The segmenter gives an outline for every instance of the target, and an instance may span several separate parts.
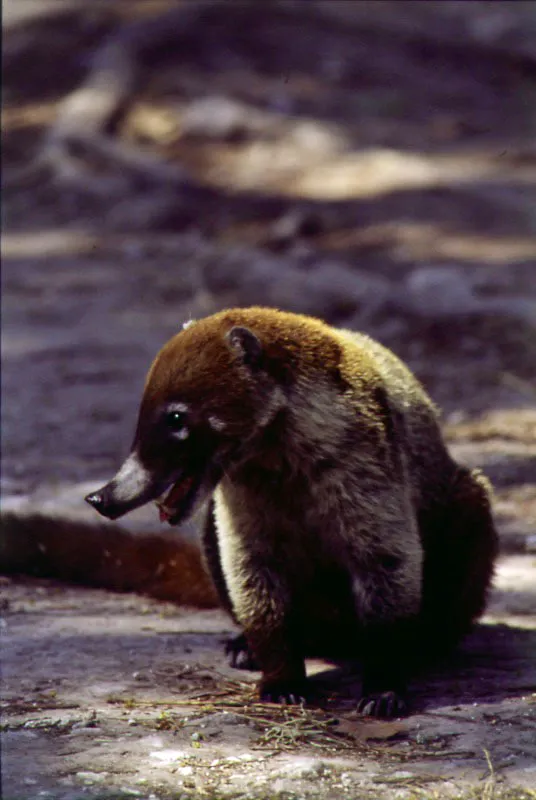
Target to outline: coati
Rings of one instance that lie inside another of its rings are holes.
[[[340,657],[358,655],[363,664],[362,712],[386,717],[404,713],[406,681],[423,657],[454,644],[484,609],[498,544],[490,509],[490,487],[484,476],[459,465],[451,458],[442,439],[436,409],[418,381],[393,353],[364,334],[334,329],[320,320],[267,308],[229,309],[187,325],[162,348],[148,373],[131,453],[112,481],[85,499],[102,514],[112,520],[149,501],[157,500],[161,519],[173,525],[186,518],[207,495],[212,497],[203,538],[205,555],[222,603],[240,625],[244,634],[231,648],[234,663],[254,661],[262,673],[259,690],[263,700],[295,703],[308,696],[304,656]]]

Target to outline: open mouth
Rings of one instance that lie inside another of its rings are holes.
[[[155,501],[159,511],[159,518],[161,522],[166,522],[171,525],[176,525],[186,516],[191,506],[197,492],[198,484],[192,477],[187,477],[176,482],[159,498]]]

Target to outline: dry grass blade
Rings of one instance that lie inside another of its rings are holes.
[[[229,710],[246,722],[253,723],[264,730],[258,741],[257,746],[288,750],[298,745],[307,745],[320,748],[334,747],[356,748],[356,738],[348,733],[344,728],[337,729],[338,720],[322,709],[311,709],[300,706],[282,706],[277,704],[254,701],[256,688],[251,683],[232,681],[221,675],[217,690],[201,692],[194,697],[175,700],[134,699],[130,697],[109,696],[108,703],[122,704],[131,709],[135,707],[172,708],[194,709],[201,714],[215,713],[224,710]]]
[[[283,707],[276,710],[275,718],[263,717],[259,715],[254,716],[257,722],[266,724],[267,728],[257,742],[258,746],[266,746],[275,747],[280,750],[289,750],[299,744],[305,744],[316,747],[340,746],[349,748],[353,746],[352,741],[337,733],[333,728],[337,720],[323,712],[313,711],[299,706],[295,707]]]
[[[495,793],[496,780],[494,768],[491,759],[489,751],[484,748],[483,750],[487,764],[489,773],[486,778],[482,793],[482,800],[493,800]]]

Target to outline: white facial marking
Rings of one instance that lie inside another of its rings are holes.
[[[132,452],[128,457],[113,480],[114,488],[114,499],[118,502],[126,502],[136,497],[149,487],[152,482],[152,476],[139,460],[138,455]]]
[[[213,430],[219,432],[223,431],[227,427],[226,423],[215,415],[210,415],[208,419],[209,424]]]
[[[181,402],[170,402],[167,407],[167,413],[171,414],[175,413],[180,414],[185,414],[188,412],[189,408],[188,404]],[[179,429],[171,432],[172,437],[179,440],[184,440],[188,438],[190,432],[188,426],[184,425]]]
[[[179,413],[186,413],[189,408],[187,404],[180,402],[173,402],[168,405],[167,410],[168,408],[168,413],[178,412]]]

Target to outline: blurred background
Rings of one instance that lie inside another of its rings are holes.
[[[192,696],[224,702],[222,643],[231,622],[212,607],[217,601],[199,560],[196,518],[179,530],[160,526],[154,505],[106,525],[82,498],[111,478],[129,450],[146,372],[159,348],[186,321],[234,305],[264,304],[320,316],[331,323],[367,331],[406,360],[442,408],[446,438],[456,459],[486,472],[493,482],[502,553],[485,619],[465,645],[465,659],[416,689],[417,706],[433,713],[413,718],[415,737],[381,753],[380,743],[352,758],[359,793],[379,798],[382,770],[389,796],[452,796],[454,780],[475,781],[467,797],[530,797],[499,788],[506,773],[511,785],[534,786],[534,715],[536,600],[536,1],[421,0],[3,0],[2,184],[2,491],[0,575],[4,677],[3,740],[6,797],[109,797],[177,795],[182,775],[205,796],[211,770],[227,746],[234,762],[258,729],[215,713],[199,741],[166,704]],[[339,797],[342,787],[327,793],[326,764],[281,774],[277,758],[261,767],[254,757],[241,775],[247,794],[284,774],[294,797],[309,773],[314,796]],[[199,766],[178,767],[185,752],[201,745]]]
[[[48,512],[93,519],[80,498],[111,476],[128,451],[145,374],[157,350],[187,320],[233,305],[265,304],[321,316],[330,322],[367,331],[406,359],[444,411],[445,432],[458,459],[486,470],[497,489],[497,512],[506,549],[526,552],[536,523],[536,3],[297,0],[218,1],[4,0],[3,95],[3,509]],[[157,512],[149,508],[127,522],[132,528],[157,529]]]

